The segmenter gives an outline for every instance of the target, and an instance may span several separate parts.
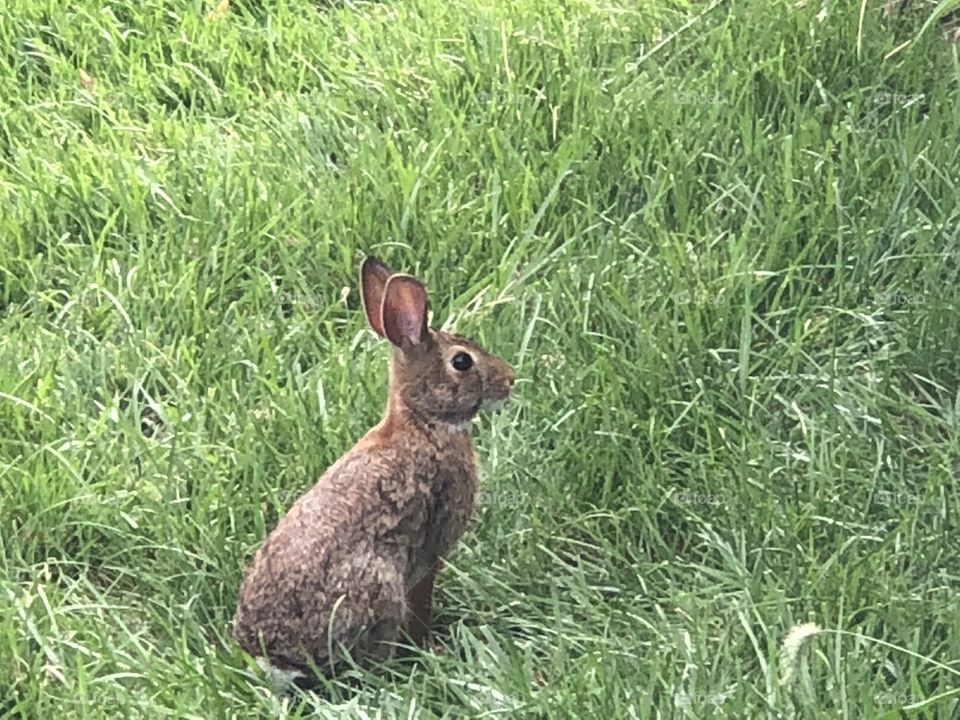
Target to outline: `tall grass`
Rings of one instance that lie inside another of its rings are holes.
[[[879,717],[916,704],[928,718],[957,713],[958,623],[958,442],[960,98],[956,49],[923,28],[924,12],[886,21],[872,2],[860,24],[859,3],[549,2],[538,0],[310,4],[302,1],[73,4],[11,0],[0,20],[0,601],[0,709],[11,717],[594,717]],[[292,501],[380,415],[386,386],[386,349],[364,328],[354,276],[365,252],[426,280],[435,321],[476,337],[518,367],[516,398],[474,430],[485,473],[481,506],[470,532],[438,581],[438,648],[341,681],[321,697],[281,698],[271,692],[228,637],[244,562]],[[781,643],[791,627],[809,621],[826,629],[803,662],[803,682],[781,685]]]

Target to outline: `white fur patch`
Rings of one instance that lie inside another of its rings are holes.
[[[306,677],[304,672],[297,670],[287,670],[276,667],[271,664],[269,660],[259,655],[255,660],[258,665],[267,677],[269,682],[275,686],[284,687],[292,684],[294,680],[301,678]]]
[[[470,421],[466,421],[461,423],[440,423],[438,427],[452,435],[464,433],[470,426]]]

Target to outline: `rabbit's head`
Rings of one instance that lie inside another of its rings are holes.
[[[481,410],[493,407],[508,397],[515,378],[514,372],[508,364],[467,338],[430,328],[427,324],[427,293],[422,283],[410,275],[392,273],[379,259],[371,256],[366,258],[361,267],[361,286],[364,309],[371,328],[394,345],[394,353],[391,365],[390,403],[399,405],[417,417],[456,426],[466,423]]]

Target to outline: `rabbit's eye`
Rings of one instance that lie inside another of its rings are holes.
[[[451,361],[452,367],[458,371],[463,372],[468,370],[475,364],[473,359],[467,352],[459,352],[454,355]]]

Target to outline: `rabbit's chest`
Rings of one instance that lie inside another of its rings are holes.
[[[442,557],[450,551],[465,531],[474,510],[475,495],[477,486],[476,471],[473,465],[462,464],[443,468],[433,480],[427,502],[427,519],[424,546],[427,556]]]

